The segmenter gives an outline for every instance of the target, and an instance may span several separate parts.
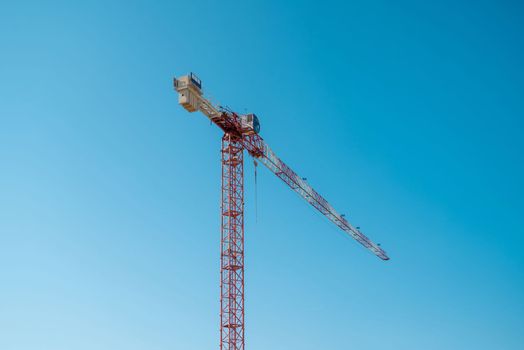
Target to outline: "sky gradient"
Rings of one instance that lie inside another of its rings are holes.
[[[178,105],[171,78],[193,71],[202,79],[204,91],[212,100],[240,112],[255,112],[261,120],[261,134],[274,151],[355,225],[386,250],[392,259],[385,263],[345,236],[268,171],[259,167],[255,216],[254,172],[251,160],[246,157],[246,350],[273,349],[518,350],[524,347],[524,231],[523,226],[524,36],[523,7],[518,1],[323,1],[318,3],[291,1],[1,1],[0,15],[0,350],[186,350],[219,349],[219,271],[220,131],[200,114],[190,114]]]

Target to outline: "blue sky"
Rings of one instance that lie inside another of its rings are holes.
[[[289,1],[89,1],[3,1],[0,6],[0,338],[2,350],[167,349],[218,349],[219,267],[220,131],[199,114],[189,114],[178,105],[171,78],[194,70],[203,81],[205,93],[215,101],[240,112],[255,111],[261,120],[261,134],[275,152],[392,256],[390,262],[381,261],[344,236],[265,169],[259,170],[256,217],[252,161],[246,161],[246,349],[521,349],[524,344],[523,162],[524,68],[522,5],[515,1],[361,1],[339,2],[328,0],[320,3]]]

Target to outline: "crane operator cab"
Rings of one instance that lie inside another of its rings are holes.
[[[245,135],[258,134],[260,131],[260,124],[257,116],[253,113],[249,114],[243,115],[240,116],[241,120],[242,132]]]

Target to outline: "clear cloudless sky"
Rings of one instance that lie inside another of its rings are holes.
[[[267,170],[259,167],[256,199],[253,162],[246,161],[246,350],[273,349],[515,350],[524,349],[524,187],[523,142],[524,120],[524,8],[519,1],[500,0],[386,1],[21,1],[3,0],[0,4],[0,350],[186,350],[217,349],[219,342],[219,269],[220,131],[200,114],[190,114],[178,105],[171,78],[193,71],[201,77],[206,95],[238,112],[253,111],[261,118],[261,135],[283,160],[392,256],[385,263],[342,234]]]

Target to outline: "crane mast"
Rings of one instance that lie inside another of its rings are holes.
[[[361,232],[359,228],[352,225],[303,179],[281,160],[275,154],[259,134],[260,128],[257,116],[253,114],[240,115],[228,109],[216,106],[203,96],[201,80],[192,73],[174,80],[174,86],[179,98],[179,103],[189,112],[200,111],[223,131],[221,154],[222,170],[221,221],[221,275],[220,350],[243,350],[245,345],[244,330],[244,217],[243,157],[244,151],[263,164],[294,191],[341,229],[382,260],[389,260],[387,254],[379,245],[374,243]]]

